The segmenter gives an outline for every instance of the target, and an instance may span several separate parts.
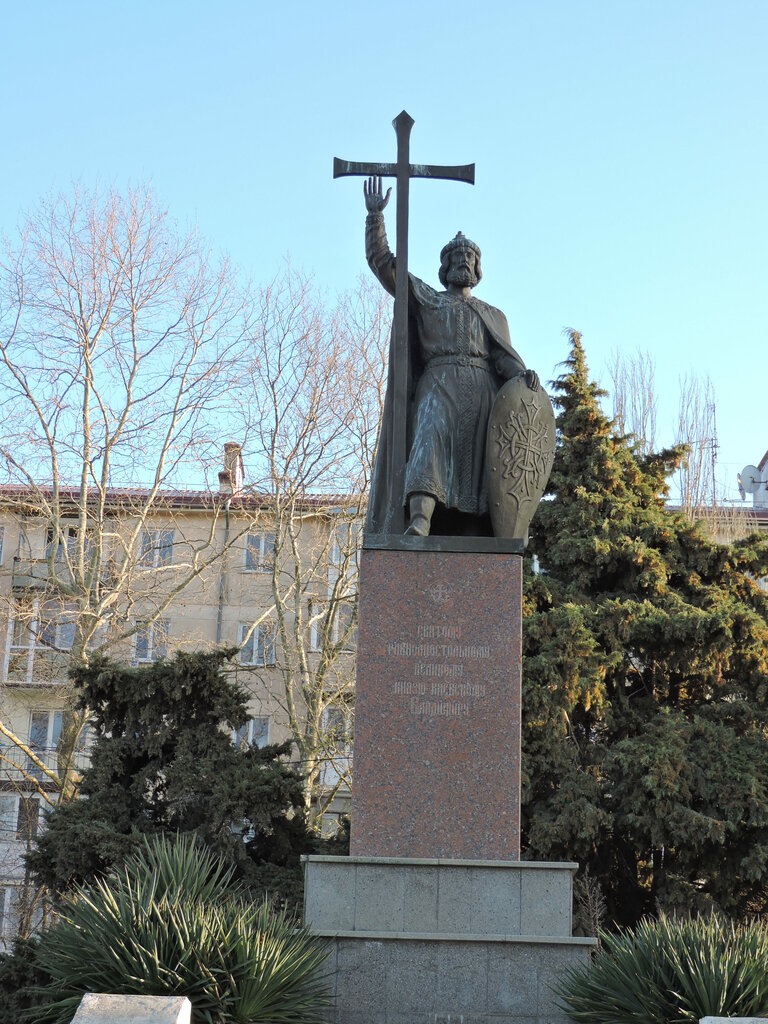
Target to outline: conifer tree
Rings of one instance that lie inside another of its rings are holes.
[[[247,722],[246,694],[223,669],[232,650],[197,653],[178,653],[171,659],[130,669],[100,656],[74,670],[73,677],[80,707],[88,708],[97,737],[80,789],[85,799],[60,805],[52,811],[28,861],[37,878],[56,894],[75,882],[90,881],[124,860],[145,835],[163,831],[198,834],[200,839],[237,866],[239,878],[256,889],[268,888],[295,900],[301,891],[300,854],[314,851],[315,845],[304,820],[302,778],[285,760],[291,744],[243,748],[233,745],[231,731]]]
[[[531,548],[545,571],[525,578],[523,820],[528,856],[538,859],[575,859],[600,881],[613,920],[626,924],[662,909],[694,910],[714,906],[737,915],[768,908],[768,596],[756,581],[768,573],[768,541],[757,536],[729,545],[715,543],[706,530],[667,507],[667,480],[684,453],[682,448],[641,456],[628,437],[617,437],[600,407],[601,391],[590,381],[580,336],[570,331],[571,350],[564,375],[554,382],[558,438],[553,473],[534,522]]]

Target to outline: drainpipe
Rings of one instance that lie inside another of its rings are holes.
[[[225,591],[227,550],[230,528],[230,511],[231,497],[227,497],[225,504],[225,522],[224,545],[221,562],[217,617],[216,640],[217,647],[221,644],[222,634],[223,611]]]
[[[241,445],[234,441],[229,441],[224,444],[224,468],[219,473],[219,493],[228,495],[225,502],[225,523],[224,546],[222,555],[217,615],[216,644],[220,646],[222,638],[223,612],[226,584],[227,547],[230,533],[230,508],[232,496],[241,493],[244,485],[244,471]]]

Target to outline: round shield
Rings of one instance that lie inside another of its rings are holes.
[[[549,397],[541,386],[535,391],[531,390],[522,375],[506,382],[496,396],[488,423],[486,461],[489,507],[494,535],[501,538],[520,539],[527,543],[529,525],[543,493],[552,468],[555,445],[555,417]]]

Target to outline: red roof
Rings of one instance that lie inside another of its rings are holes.
[[[168,488],[158,491],[152,503],[158,506],[197,508],[211,508],[222,505],[228,498],[235,507],[250,508],[271,508],[275,498],[268,493],[249,490],[233,495],[216,490]],[[20,484],[0,484],[0,501],[4,498],[23,504],[25,500],[36,504],[39,493],[48,501],[53,500],[54,490],[50,484],[36,488]],[[309,493],[295,499],[303,508],[330,509],[357,504],[355,499],[349,495],[333,494],[314,494]],[[105,502],[109,505],[121,505],[148,501],[153,489],[144,487],[124,487],[120,488],[107,488]],[[81,500],[80,487],[59,487],[59,500],[75,504]],[[88,489],[88,500],[96,501],[100,493],[95,486]]]

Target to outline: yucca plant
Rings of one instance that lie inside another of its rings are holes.
[[[602,948],[586,968],[570,971],[559,990],[563,1007],[578,1024],[686,1024],[707,1016],[768,1017],[768,928],[760,922],[739,925],[718,916],[681,919],[662,915],[658,920],[644,919],[635,929],[602,935]]]
[[[77,887],[64,903],[58,923],[42,938],[37,961],[51,979],[40,991],[50,1001],[46,1007],[36,1009],[35,1021],[69,1024],[84,992],[160,995],[186,995],[190,999],[196,1024],[248,1024],[265,1021],[277,1024],[311,1024],[319,1021],[327,999],[322,970],[326,947],[297,924],[286,912],[276,913],[267,901],[255,905],[232,880],[233,870],[188,837],[146,839],[144,849],[106,879],[86,887]]]

